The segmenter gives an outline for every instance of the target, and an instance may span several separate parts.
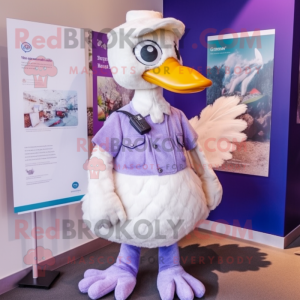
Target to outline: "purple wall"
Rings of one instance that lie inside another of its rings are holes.
[[[237,219],[242,228],[249,219],[252,223],[252,229],[263,232],[280,236],[285,236],[285,226],[290,229],[297,224],[291,225],[285,225],[286,192],[289,120],[290,109],[291,77],[294,12],[294,0],[277,1],[267,0],[228,0],[224,1],[216,0],[204,1],[184,0],[164,0],[164,17],[175,17],[184,22],[188,30],[180,48],[185,66],[200,67],[205,71],[207,58],[206,49],[201,43],[199,38],[201,33],[208,28],[216,28],[216,34],[227,27],[235,32],[271,29],[276,30],[272,120],[270,164],[270,174],[268,178],[231,173],[217,172],[224,189],[224,196],[221,205],[211,213],[209,219],[220,222],[224,221],[234,225]],[[199,94],[183,95],[165,92],[166,99],[173,105],[184,111],[188,117],[192,117],[205,107],[206,99],[205,91]],[[292,116],[291,122],[295,122],[295,111]],[[196,43],[196,50],[191,46]],[[300,164],[300,156],[298,156],[298,164]]]

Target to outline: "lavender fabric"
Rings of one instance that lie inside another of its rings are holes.
[[[198,298],[202,298],[205,292],[205,288],[203,284],[198,280],[184,271],[184,269],[180,265],[180,261],[179,250],[177,244],[167,247],[163,247],[159,248],[159,274],[157,280],[157,284],[161,299],[164,300],[170,300],[174,299],[175,290],[180,300],[193,300],[195,295]]]
[[[124,300],[128,298],[132,292],[136,284],[136,276],[139,268],[140,248],[130,245],[122,244],[116,263],[107,269],[103,270],[89,269],[84,274],[84,278],[78,283],[79,289],[82,293],[87,293],[91,299],[98,299],[115,290],[115,296],[116,300]],[[198,280],[184,271],[180,264],[180,259],[178,245],[176,244],[171,246],[159,248],[159,272],[157,280],[158,289],[162,300],[170,300],[174,299],[175,291],[180,300],[191,300],[195,297],[201,298],[205,292],[205,286]]]
[[[92,140],[94,144],[99,146],[111,154],[114,158],[114,169],[118,172],[126,174],[143,176],[144,175],[157,175],[161,176],[175,173],[187,167],[184,149],[190,150],[196,147],[197,135],[183,112],[171,106],[171,115],[164,114],[164,122],[158,124],[152,122],[149,114],[145,119],[151,127],[151,131],[144,135],[140,135],[129,122],[129,118],[122,113],[114,112],[108,119]],[[122,110],[129,112],[134,115],[138,114],[134,109],[132,103],[122,107]]]
[[[116,300],[123,300],[127,299],[132,292],[136,284],[136,276],[139,268],[140,248],[133,246],[122,244],[119,255],[115,264],[105,270],[101,270],[91,269],[87,270],[84,274],[84,279],[81,280],[78,285],[79,289],[82,293],[87,293],[91,299],[96,299],[100,298],[109,293],[115,290],[115,296]]]

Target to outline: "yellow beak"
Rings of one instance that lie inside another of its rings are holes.
[[[143,73],[142,78],[150,83],[157,85],[166,89],[173,92],[186,94],[187,93],[194,93],[202,91],[206,88],[212,85],[212,81],[208,79],[202,75],[197,71],[191,68],[183,66],[174,58],[168,58],[161,66],[154,69],[149,70]]]

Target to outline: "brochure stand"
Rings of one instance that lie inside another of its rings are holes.
[[[41,270],[39,273],[38,267],[38,263],[37,242],[37,238],[33,238],[33,244],[32,246],[35,254],[34,257],[35,262],[32,267],[32,271],[27,274],[18,284],[19,287],[28,287],[44,289],[49,289],[56,278],[57,278],[61,272],[57,271]],[[32,228],[34,228],[35,232],[35,237],[37,237],[36,218],[36,212],[32,212]]]

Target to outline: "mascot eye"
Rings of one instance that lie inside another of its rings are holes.
[[[147,40],[138,44],[134,49],[134,53],[136,57],[139,61],[140,62],[145,65],[150,66],[156,65],[160,60],[162,55],[162,51],[158,44],[153,41]]]

